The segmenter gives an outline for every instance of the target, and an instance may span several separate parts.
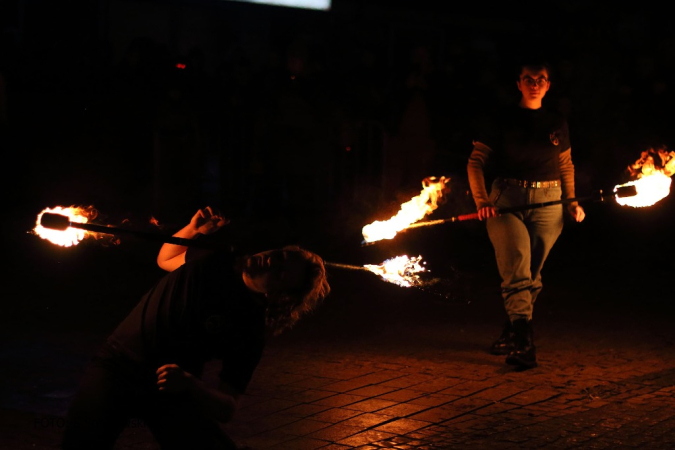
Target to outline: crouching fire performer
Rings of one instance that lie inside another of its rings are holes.
[[[141,419],[163,449],[237,449],[236,445],[218,425],[230,421],[235,412],[240,395],[244,392],[261,357],[267,338],[292,327],[301,316],[313,310],[330,291],[323,262],[318,255],[295,246],[291,246],[246,256],[227,250],[214,250],[164,243],[156,259],[160,267],[168,272],[141,299],[139,303],[111,334],[86,368],[78,390],[69,408],[62,445],[63,449],[111,449],[130,419]],[[173,236],[190,239],[214,233],[228,222],[208,207],[197,212],[186,226]],[[218,386],[210,386],[201,379],[204,366],[211,358],[222,361]]]
[[[469,182],[480,220],[485,220],[488,234],[495,251],[497,266],[502,280],[501,287],[507,318],[501,335],[491,347],[492,354],[507,355],[506,363],[521,368],[537,367],[532,320],[534,303],[542,288],[541,272],[545,261],[563,228],[563,204],[499,215],[498,209],[536,203],[575,198],[574,169],[567,123],[562,115],[542,107],[542,100],[550,87],[550,69],[547,63],[536,61],[519,66],[516,73],[517,85],[522,94],[519,104],[510,107],[483,127],[474,141],[474,147],[467,166]],[[567,210],[575,221],[580,222],[586,217],[583,208],[575,201],[567,204]],[[489,196],[486,187],[484,168],[489,164],[494,178]]]

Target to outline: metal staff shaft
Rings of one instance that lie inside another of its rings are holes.
[[[324,265],[327,267],[331,267],[335,268],[351,270],[363,271],[370,272],[367,268],[359,266],[337,263],[324,261]]]
[[[600,191],[599,195],[564,199],[559,200],[521,205],[513,207],[501,208],[497,210],[497,214],[504,214],[539,208],[561,204],[567,204],[575,202],[580,202],[590,200],[603,201],[602,191]],[[422,222],[414,223],[407,227],[406,229],[436,225],[451,222],[455,222],[469,220],[478,220],[478,213],[470,213],[472,214],[461,215],[448,218]]]
[[[41,218],[40,223],[43,227],[58,230],[65,230],[69,227],[81,229],[92,232],[114,235],[128,235],[147,240],[184,246],[189,246],[205,248],[214,248],[218,244],[193,239],[189,239],[155,233],[141,231],[88,223],[72,222],[68,220],[68,217],[58,214],[44,213]]]
[[[611,195],[603,196],[603,190],[598,190],[596,194],[588,196],[565,199],[540,203],[535,203],[506,208],[501,208],[497,210],[497,214],[503,214],[538,208],[560,204],[565,204],[590,200],[599,201],[603,201],[612,197]],[[455,222],[469,220],[478,220],[478,213],[470,213],[472,214],[461,215],[448,218],[421,222],[411,224],[399,231],[406,231],[410,229],[415,228],[430,226],[451,222]],[[630,197],[638,195],[637,188],[633,185],[623,185],[614,187],[615,198],[621,198]],[[362,246],[375,244],[383,239],[371,241],[362,241]]]

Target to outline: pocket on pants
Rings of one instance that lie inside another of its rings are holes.
[[[492,184],[491,191],[489,195],[489,198],[493,205],[496,205],[497,202],[501,196],[504,191],[505,186],[499,180],[495,180]]]

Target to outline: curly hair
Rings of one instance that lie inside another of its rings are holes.
[[[306,262],[304,284],[296,289],[285,292],[277,297],[267,308],[266,324],[273,335],[278,335],[294,326],[301,317],[313,311],[330,292],[330,287],[327,278],[323,259],[314,253],[301,248],[299,246],[291,245],[282,248],[286,251],[297,252]]]

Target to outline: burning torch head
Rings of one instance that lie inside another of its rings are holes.
[[[615,194],[617,198],[623,198],[632,197],[637,195],[637,189],[635,185],[628,185],[626,186],[620,186],[616,188],[615,189]]]
[[[97,216],[97,211],[92,207],[81,207],[75,206],[65,207],[57,206],[53,208],[47,208],[38,214],[37,223],[32,232],[40,237],[58,245],[68,247],[76,244],[89,235],[87,231],[73,226],[76,222],[83,224]]]
[[[40,225],[46,228],[58,230],[66,230],[70,225],[70,221],[68,217],[63,215],[50,213],[43,213],[40,219]]]

